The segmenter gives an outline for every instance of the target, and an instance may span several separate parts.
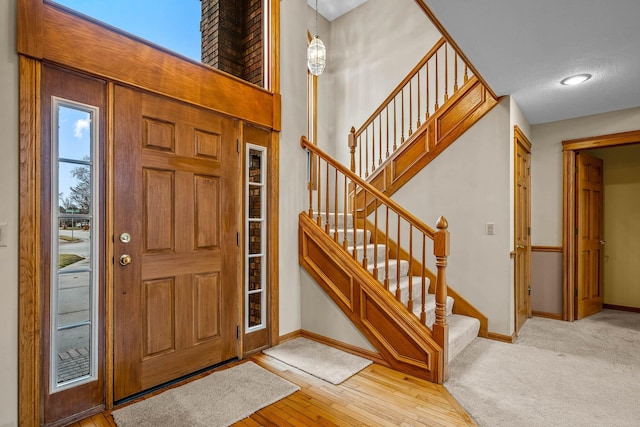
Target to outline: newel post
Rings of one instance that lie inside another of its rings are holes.
[[[348,144],[350,152],[350,169],[353,173],[357,172],[355,170],[355,158],[356,142],[355,129],[352,125],[348,138]]]
[[[438,219],[437,226],[437,230],[434,236],[434,241],[433,246],[436,259],[437,274],[435,295],[436,307],[436,318],[433,327],[433,336],[435,340],[443,349],[443,357],[441,373],[442,377],[442,382],[446,381],[448,374],[448,325],[446,319],[446,310],[447,290],[446,273],[447,261],[450,251],[450,239],[447,220],[442,216]]]

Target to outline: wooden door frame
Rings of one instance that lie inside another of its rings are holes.
[[[582,150],[620,146],[640,143],[640,130],[616,133],[562,141],[563,159],[563,223],[562,227],[563,241],[563,257],[562,264],[563,278],[562,282],[563,292],[563,308],[562,319],[566,321],[575,321],[575,302],[574,295],[576,287],[576,241],[575,237],[576,219],[576,181],[575,177],[576,163],[576,154]]]
[[[41,199],[42,182],[40,157],[42,141],[41,128],[41,88],[42,63],[49,62],[76,71],[105,79],[108,83],[106,97],[107,107],[105,177],[105,234],[112,235],[113,204],[112,200],[113,158],[113,135],[111,129],[113,105],[113,83],[122,83],[236,118],[271,130],[271,166],[268,171],[271,199],[278,200],[279,161],[279,132],[281,128],[280,62],[280,0],[271,0],[266,3],[265,12],[271,19],[269,38],[264,45],[270,47],[269,63],[271,90],[263,89],[135,38],[94,21],[85,19],[45,0],[18,0],[17,51],[19,55],[19,199],[18,336],[18,425],[36,426],[42,423],[41,386],[41,366],[43,361],[40,355],[41,326],[41,281],[42,275],[40,243]],[[273,202],[269,208],[269,253],[274,254],[268,261],[271,302],[271,345],[277,344],[279,339],[278,204]],[[113,406],[112,313],[112,271],[107,262],[106,274],[105,355],[106,408]],[[148,72],[131,73],[141,63],[147,64]],[[95,46],[90,52],[79,52],[77,44]],[[107,237],[106,256],[113,252]],[[120,51],[128,51],[131,55],[113,55]],[[114,57],[115,61],[104,61],[104,57]]]
[[[517,249],[515,226],[518,216],[518,207],[515,198],[515,193],[517,190],[517,178],[515,169],[517,161],[517,150],[518,146],[523,147],[529,155],[529,168],[530,166],[532,144],[517,125],[514,125],[514,154],[513,158],[514,166],[514,174],[513,176],[514,184],[514,265],[514,319],[515,332],[517,335],[518,329],[517,293],[516,286],[517,270],[518,264],[515,262]],[[531,225],[531,179],[529,173],[529,211],[528,216],[529,228]],[[531,279],[531,236],[529,233],[529,243],[527,249],[529,260],[529,279]],[[530,318],[532,309],[531,304],[531,296],[529,292],[527,306],[527,314]]]

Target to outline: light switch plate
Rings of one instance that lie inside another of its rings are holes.
[[[0,247],[6,247],[7,245],[8,232],[7,229],[8,226],[7,223],[0,223]]]
[[[486,223],[486,234],[489,235],[495,235],[495,223]]]

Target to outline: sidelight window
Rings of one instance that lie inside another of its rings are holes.
[[[265,181],[266,161],[266,148],[248,143],[246,149],[246,199],[245,203],[246,217],[246,239],[245,304],[245,324],[246,332],[252,332],[266,327],[266,234],[266,185]]]
[[[98,358],[98,263],[97,232],[99,222],[97,204],[99,189],[97,179],[98,108],[58,98],[52,97],[51,172],[51,235],[50,308],[50,392],[55,392],[92,381],[97,378]]]

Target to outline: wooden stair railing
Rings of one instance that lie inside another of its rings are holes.
[[[302,137],[301,146],[308,151],[315,175],[315,185],[308,185],[309,197],[309,210],[300,214],[300,264],[312,275],[325,291],[378,350],[391,366],[441,384],[447,377],[448,326],[446,316],[447,285],[446,280],[446,268],[449,251],[449,233],[446,219],[440,218],[435,231],[357,175]],[[396,244],[408,248],[408,280],[404,289],[400,277],[400,251],[396,250],[396,258],[392,259],[388,250],[379,255],[378,246],[388,248],[392,233]],[[431,282],[430,278],[435,277],[435,321],[431,329],[427,326],[425,306]],[[435,255],[436,275],[424,273],[427,268],[417,269],[412,265],[414,258],[425,267],[429,250]],[[367,204],[372,203],[376,208],[369,214],[355,208],[354,194],[362,194]],[[353,226],[348,228],[347,213],[353,218]],[[365,244],[363,253],[359,253],[357,247],[359,243]],[[384,230],[384,238],[379,235],[379,230]]]
[[[357,130],[352,126],[348,139],[351,158],[350,169],[387,195],[391,195],[499,102],[473,72],[451,44],[442,37],[362,125]]]

